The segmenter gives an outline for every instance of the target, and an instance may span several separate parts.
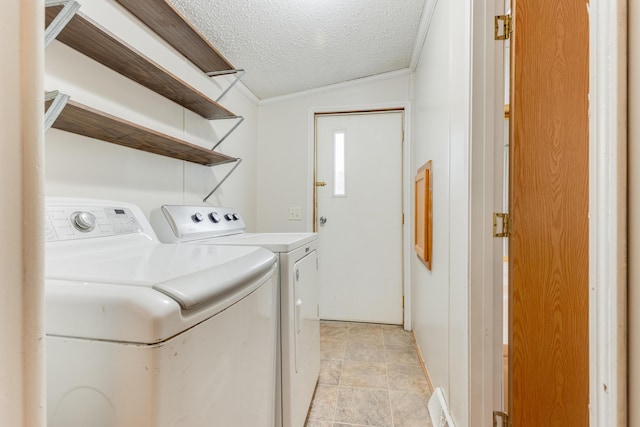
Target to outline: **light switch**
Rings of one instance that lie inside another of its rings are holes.
[[[292,221],[300,221],[301,219],[301,208],[299,207],[290,207],[289,210],[289,220]]]

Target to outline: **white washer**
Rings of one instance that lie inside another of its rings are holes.
[[[45,296],[46,300],[47,417],[49,427],[191,427],[214,426],[272,427],[274,415],[277,329],[277,258],[264,248],[203,245],[173,245],[160,243],[140,210],[132,204],[81,199],[47,199],[45,212],[46,236]]]
[[[317,233],[244,233],[245,225],[239,214],[232,209],[218,207],[166,205],[151,212],[151,223],[162,242],[189,242],[199,244],[222,244],[237,247],[256,245],[266,248],[278,255],[280,266],[280,370],[276,395],[276,427],[303,427],[319,375],[320,367],[320,346],[317,265]]]

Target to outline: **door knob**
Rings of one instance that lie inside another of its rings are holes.
[[[323,187],[327,185],[327,183],[322,181],[319,181],[314,184],[318,187]]]
[[[319,219],[320,225],[322,225],[326,224],[327,220],[326,217],[322,216]]]

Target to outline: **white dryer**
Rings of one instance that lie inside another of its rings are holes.
[[[205,206],[166,205],[151,212],[151,223],[161,241],[170,243],[187,242],[198,244],[226,245],[235,247],[260,246],[278,254],[280,268],[280,344],[278,386],[276,397],[276,427],[303,427],[319,375],[320,365],[319,298],[317,272],[317,233],[245,233],[245,224],[241,217],[234,209]]]
[[[81,199],[47,199],[45,211],[46,237],[45,275],[47,390],[48,397],[47,414],[49,427],[191,427],[214,426],[272,427],[274,418],[277,314],[277,259],[271,252],[259,247],[239,247],[204,245],[173,245],[160,243],[140,210],[132,204]]]

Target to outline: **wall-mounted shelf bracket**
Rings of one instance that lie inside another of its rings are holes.
[[[216,100],[218,103],[229,91],[242,77],[245,73],[245,69],[233,69],[231,70],[224,70],[211,72],[207,72],[206,75],[210,77],[214,77],[223,75],[236,74],[236,77],[231,83],[219,96]]]
[[[54,19],[47,27],[45,30],[45,49],[53,41],[72,19],[77,11],[79,10],[81,5],[77,2],[73,0],[47,0],[45,6],[46,7],[57,6],[64,5],[62,9]]]
[[[70,97],[68,95],[55,91],[45,92],[45,103],[51,102],[51,103],[45,113],[44,128],[45,132],[51,127],[65,107]]]
[[[215,192],[237,168],[243,160],[241,158],[237,158],[235,164],[230,170],[202,201],[206,203],[207,201]]]
[[[237,116],[231,118],[235,118],[240,120],[221,138],[211,149],[212,151],[216,149],[236,128],[244,121],[244,117],[242,116]]]

